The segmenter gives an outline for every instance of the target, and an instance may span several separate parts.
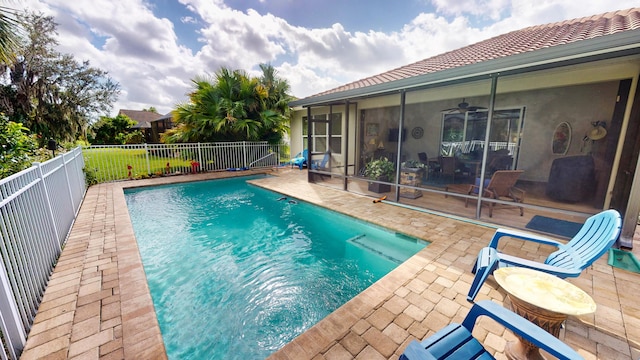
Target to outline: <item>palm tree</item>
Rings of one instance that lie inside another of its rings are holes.
[[[199,77],[193,80],[194,89],[189,95],[189,102],[178,106],[174,112],[177,127],[167,132],[163,139],[168,142],[217,141],[222,140],[231,141],[250,140],[248,141],[265,140],[278,143],[288,128],[289,112],[287,104],[290,97],[287,93],[289,87],[287,83],[275,77],[275,70],[269,65],[261,66],[264,74],[262,78],[251,78],[243,71],[224,68],[219,69],[213,78]]]
[[[260,79],[260,84],[266,91],[266,96],[264,99],[263,108],[266,111],[260,115],[260,117],[266,128],[271,130],[270,134],[266,134],[262,137],[267,140],[280,141],[284,133],[288,131],[290,121],[291,113],[288,103],[294,99],[290,94],[290,84],[285,80],[277,77],[277,72],[273,66],[269,64],[261,64],[260,67],[263,73]]]
[[[15,58],[16,51],[19,46],[19,37],[22,27],[15,10],[8,7],[0,5],[0,63],[7,65],[11,64]]]

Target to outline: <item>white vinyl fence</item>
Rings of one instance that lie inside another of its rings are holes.
[[[151,176],[161,176],[208,171],[233,170],[272,167],[278,166],[284,161],[289,161],[289,153],[285,145],[273,145],[266,142],[221,142],[215,143],[155,144],[121,145],[100,145],[83,148],[87,173],[99,183],[118,180],[143,178]]]
[[[86,190],[82,149],[79,147],[70,152],[62,154],[44,163],[37,163],[30,168],[6,178],[0,181],[0,328],[3,346],[0,355],[1,359],[17,359],[20,355],[50,277],[82,202]]]

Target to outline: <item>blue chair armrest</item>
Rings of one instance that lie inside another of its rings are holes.
[[[574,277],[578,277],[583,270],[577,266],[571,267],[560,267],[518,257],[505,254],[499,254],[499,267],[504,266],[517,266],[545,272],[561,278]]]
[[[474,279],[468,293],[467,300],[472,303],[479,291],[489,275],[492,274],[499,264],[499,256],[496,249],[489,247],[484,247],[479,253],[475,264],[472,271],[475,274]]]
[[[417,341],[413,339],[405,349],[403,354],[400,356],[400,360],[438,360]]]
[[[531,241],[544,244],[556,246],[562,245],[562,243],[546,237],[523,231],[508,229],[500,228],[496,230],[496,231],[488,247],[497,248],[500,238],[505,237],[510,237],[519,239],[527,241]]]
[[[528,341],[543,349],[559,359],[575,360],[584,359],[570,347],[546,331],[511,311],[489,300],[483,300],[474,304],[472,308],[462,324],[466,328],[471,332],[479,316],[488,316]]]

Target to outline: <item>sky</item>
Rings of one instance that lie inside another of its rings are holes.
[[[154,106],[160,114],[167,114],[179,104],[187,102],[194,78],[211,76],[222,67],[243,70],[254,76],[260,76],[259,64],[273,65],[278,76],[289,81],[292,96],[302,98],[511,31],[530,26],[554,22],[640,6],[637,0],[357,0],[20,0],[14,7],[52,16],[58,25],[58,51],[73,55],[78,62],[88,60],[91,66],[104,70],[120,85],[121,93],[109,116],[115,116],[119,109],[140,110]]]

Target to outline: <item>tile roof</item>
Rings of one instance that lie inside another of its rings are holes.
[[[170,112],[166,114],[165,115],[158,118],[154,120],[152,120],[152,122],[157,121],[169,119],[172,119],[173,117],[173,112]]]
[[[622,10],[549,24],[533,26],[501,35],[458,49],[441,54],[376,75],[343,85],[311,96],[306,99],[318,96],[352,90],[441,71],[465,66],[490,60],[567,44],[579,41],[631,30],[640,29],[640,8]]]
[[[150,122],[159,119],[162,115],[155,112],[148,111],[132,110],[128,110],[120,109],[119,113],[127,116],[138,123],[132,127],[135,128],[151,128]]]

